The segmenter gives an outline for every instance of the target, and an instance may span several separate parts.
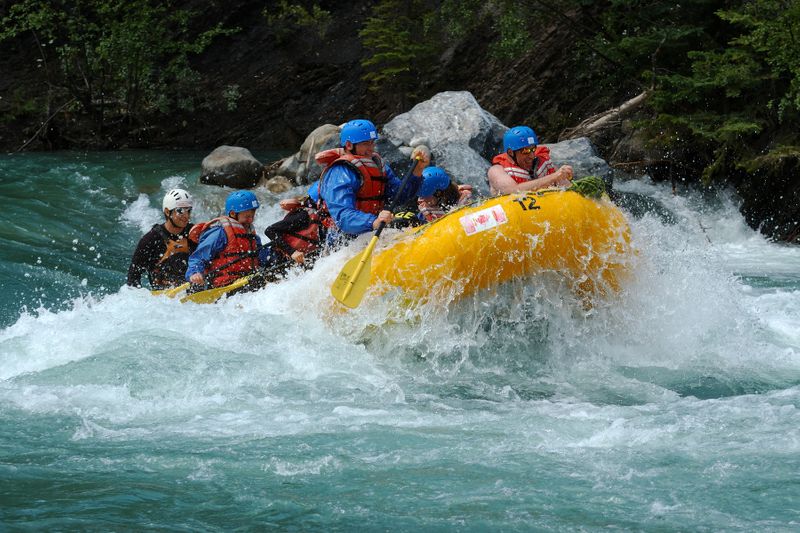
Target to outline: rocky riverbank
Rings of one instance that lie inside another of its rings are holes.
[[[562,24],[558,17],[542,17],[533,49],[523,48],[510,60],[494,56],[490,45],[497,40],[497,25],[489,25],[456,41],[418,78],[413,97],[406,100],[370,91],[363,78],[364,48],[357,35],[373,12],[371,5],[323,5],[332,14],[324,32],[282,32],[280,26],[268,25],[263,3],[245,1],[232,4],[213,1],[205,4],[197,25],[219,25],[237,30],[215,38],[204,51],[190,58],[203,98],[190,107],[135,123],[123,119],[107,122],[100,131],[89,117],[71,110],[68,99],[59,99],[51,81],[58,66],[43,60],[47,45],[30,34],[0,44],[0,148],[6,151],[54,149],[187,148],[210,150],[221,145],[297,150],[294,156],[268,167],[265,177],[286,176],[289,182],[313,180],[317,171],[308,154],[328,146],[333,127],[355,116],[369,117],[383,128],[382,152],[390,158],[400,157],[415,142],[429,141],[437,161],[466,182],[483,185],[483,174],[497,142],[497,126],[531,124],[543,142],[553,147],[554,159],[574,162],[578,159],[599,157],[613,172],[673,181],[679,187],[700,183],[701,169],[692,146],[680,153],[655,150],[640,126],[652,117],[647,91],[638,83],[612,84],[584,75],[585,64],[570,51],[575,50],[576,28],[598,15],[589,8],[567,12],[571,24]],[[730,161],[717,185],[731,185],[743,199],[742,209],[749,223],[771,237],[792,242],[800,239],[800,148],[789,149],[747,162]],[[453,117],[466,121],[453,128]],[[196,9],[195,1],[178,2]],[[452,98],[459,94],[470,94],[469,98]]]

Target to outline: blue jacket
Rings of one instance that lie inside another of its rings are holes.
[[[319,181],[314,181],[310,186],[307,193],[313,202],[318,203],[320,198],[319,197]]]
[[[335,164],[323,177],[320,197],[325,201],[328,211],[335,222],[338,229],[343,233],[351,235],[356,235],[372,231],[372,225],[377,216],[356,209],[356,193],[361,185],[361,177],[357,171],[348,165],[342,164]],[[412,175],[398,198],[398,206],[414,197],[422,181],[421,177]],[[384,165],[384,171],[388,179],[387,188],[387,200],[391,200],[397,195],[401,182],[388,165]],[[336,238],[335,231],[329,231],[329,243]]]
[[[195,273],[205,274],[211,260],[227,247],[227,236],[224,230],[221,226],[216,226],[204,231],[201,235],[196,250],[189,256],[188,263],[188,267],[185,276],[186,282]],[[256,235],[256,243],[259,247],[259,261],[261,265],[267,265],[270,261],[270,247],[262,247],[260,238]]]

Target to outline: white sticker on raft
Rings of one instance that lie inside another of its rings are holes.
[[[469,214],[462,216],[459,220],[465,231],[468,236],[490,229],[502,224],[506,223],[508,219],[502,206],[497,205]]]

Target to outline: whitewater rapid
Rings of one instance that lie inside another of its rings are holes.
[[[369,300],[347,315],[331,310],[328,287],[354,248],[325,257],[314,271],[208,306],[188,305],[120,285],[135,241],[159,218],[158,200],[171,186],[186,186],[199,200],[194,220],[211,217],[221,207],[225,192],[196,184],[183,171],[143,178],[131,174],[120,188],[92,167],[80,169],[104,210],[87,227],[61,228],[64,239],[53,258],[3,232],[20,249],[19,276],[33,272],[37,292],[0,331],[0,409],[3,524],[59,528],[69,518],[74,528],[159,528],[219,530],[265,526],[294,529],[478,530],[666,529],[791,531],[798,526],[800,442],[800,249],[770,242],[744,224],[732,193],[707,197],[643,180],[616,183],[618,190],[657,201],[665,210],[629,217],[636,254],[632,276],[620,293],[586,309],[553,278],[524,280],[450,305],[403,308],[390,299]],[[266,207],[256,220],[259,231],[280,216],[276,195],[257,190]],[[104,272],[100,281],[71,263],[91,252]]]

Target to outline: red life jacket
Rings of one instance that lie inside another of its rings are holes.
[[[335,222],[329,212],[325,203],[321,198],[320,191],[321,193],[321,186],[322,180],[318,180],[318,196],[320,199],[316,206],[316,212],[322,225],[326,230],[330,230],[336,227]]]
[[[202,232],[213,227],[222,226],[227,238],[227,245],[216,257],[211,260],[206,276],[210,275],[210,282],[216,287],[227,285],[246,275],[253,273],[259,267],[258,252],[258,247],[255,233],[252,227],[247,228],[234,219],[226,216],[222,216],[207,222],[194,225],[190,233],[190,239],[198,240]]]
[[[557,169],[550,159],[550,150],[546,146],[540,145],[535,148],[534,154],[538,161],[536,169],[536,174],[537,178],[543,177],[555,173]]]
[[[514,160],[506,153],[501,153],[494,157],[492,161],[493,164],[501,165],[506,173],[517,183],[521,183],[531,180],[530,172],[518,166]],[[536,146],[534,153],[536,169],[535,178],[541,178],[557,171],[550,159],[550,150],[545,146]]]
[[[376,215],[383,209],[386,202],[386,186],[388,179],[383,170],[384,164],[379,154],[374,153],[372,157],[362,157],[344,152],[340,147],[318,153],[315,158],[318,163],[327,165],[323,172],[320,181],[320,188],[325,175],[334,165],[345,164],[353,168],[360,177],[361,185],[356,192],[355,208],[360,211]]]
[[[322,236],[320,228],[323,223],[320,217],[314,209],[308,208],[302,208],[307,210],[311,222],[308,226],[295,232],[287,232],[282,234],[284,242],[295,251],[300,251],[307,254],[319,248],[321,244]]]
[[[436,198],[431,204],[421,198],[418,198],[418,209],[420,214],[424,217],[425,221],[430,222],[444,216],[445,214],[445,210]]]

